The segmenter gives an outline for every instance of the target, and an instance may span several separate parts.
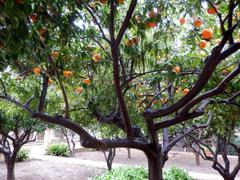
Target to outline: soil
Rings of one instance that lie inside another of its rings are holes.
[[[38,159],[32,159],[28,161],[20,163],[16,163],[16,180],[87,180],[94,176],[101,174],[107,171],[104,156],[102,152],[96,151],[90,151],[85,149],[81,149],[81,151],[76,154],[74,158],[67,158],[57,157],[43,156]],[[183,168],[187,171],[210,174],[215,175],[219,174],[211,168],[211,163],[201,160],[200,166],[195,166],[195,159],[192,153],[170,153],[169,160],[166,164],[165,168],[168,168],[174,166]],[[142,152],[135,150],[131,150],[131,160],[127,156],[127,149],[117,149],[116,154],[114,161],[113,167],[128,165],[147,166],[147,160],[145,156]],[[0,180],[6,179],[6,168],[4,163],[0,163]],[[237,159],[236,157],[230,157],[231,163],[236,163]],[[240,179],[240,175],[236,179]]]

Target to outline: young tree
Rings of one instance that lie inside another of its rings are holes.
[[[0,153],[2,153],[4,157],[6,166],[7,166],[7,180],[13,180],[15,179],[15,175],[14,171],[16,159],[18,153],[22,147],[24,145],[30,142],[34,142],[36,140],[36,136],[32,137],[34,132],[40,132],[44,130],[44,124],[38,121],[34,120],[27,116],[24,112],[17,110],[9,110],[9,105],[6,109],[7,104],[5,103],[6,104],[1,103],[0,107]],[[12,107],[13,109],[17,107]]]
[[[149,179],[154,180],[162,179],[162,167],[167,158],[167,153],[178,141],[191,132],[206,125],[195,125],[171,141],[162,149],[157,135],[163,129],[204,115],[205,109],[210,103],[210,98],[214,98],[224,93],[229,97],[236,92],[226,93],[224,90],[228,83],[239,75],[240,69],[238,57],[235,53],[239,50],[240,44],[237,40],[239,22],[237,9],[239,4],[236,0],[212,2],[202,2],[197,0],[187,1],[147,1],[127,0],[65,1],[47,2],[43,0],[37,1],[12,1],[1,1],[0,14],[2,18],[0,26],[1,56],[1,65],[4,76],[0,98],[16,105],[26,110],[33,118],[65,127],[75,132],[80,136],[82,147],[102,149],[122,147],[139,149],[145,153],[148,159]],[[6,67],[11,67],[11,73],[17,73],[22,79],[20,84],[25,84],[24,91],[32,92],[33,96],[27,95],[22,99],[7,92],[12,87],[16,87],[18,83],[13,82],[11,75],[6,75]],[[92,135],[89,130],[98,131],[100,124],[113,125],[123,133],[122,137],[107,139]],[[226,76],[222,76],[222,64],[230,62],[233,68],[225,71]],[[35,100],[31,103],[25,103],[31,96]],[[209,82],[215,82],[213,89],[208,86]],[[220,38],[219,42],[215,45],[216,38]],[[34,82],[34,88],[30,85]],[[186,21],[193,16],[192,20]],[[221,77],[216,79],[212,77]]]
[[[200,136],[196,136],[196,133],[191,133],[186,136],[186,143],[188,147],[198,154],[204,159],[212,162],[212,167],[225,179],[234,180],[236,177],[240,169],[240,149],[237,144],[233,141],[236,133],[239,129],[240,108],[239,104],[239,100],[237,100],[233,97],[224,101],[220,101],[218,105],[212,105],[213,119],[208,130]],[[235,165],[231,165],[228,156],[228,152],[229,148],[233,148],[233,150],[238,157],[238,161]],[[216,137],[215,147],[211,147],[207,141],[207,137]],[[232,104],[230,106],[225,104]],[[221,163],[221,159],[223,162],[225,163]]]

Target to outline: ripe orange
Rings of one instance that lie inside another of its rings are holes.
[[[209,7],[211,8],[208,8],[207,12],[209,13],[207,14],[216,14],[217,12],[213,7]],[[215,8],[217,9],[216,5]]]
[[[101,61],[101,55],[99,54],[94,54],[92,57],[93,61],[96,63],[97,63]]]
[[[179,66],[176,66],[173,70],[176,74],[180,73],[181,70]]]
[[[149,19],[150,18],[154,18],[155,17],[155,13],[154,10],[152,10],[148,12]]]
[[[75,90],[76,93],[78,94],[82,93],[84,89],[82,88],[84,87],[77,87]]]
[[[64,71],[63,74],[64,77],[67,78],[72,77],[73,76],[73,72],[71,71]]]
[[[201,40],[199,44],[200,48],[203,49],[206,47],[207,43],[205,40]]]
[[[153,28],[158,24],[155,22],[148,22],[147,25],[148,28]]]
[[[39,75],[40,75],[41,71],[41,68],[37,67],[33,68],[33,70],[34,74]]]
[[[197,18],[194,22],[194,26],[197,28],[199,28],[202,24],[202,20],[198,19]]]
[[[54,58],[58,58],[59,56],[59,52],[57,51],[53,51],[52,54],[53,59]]]
[[[89,85],[91,84],[91,82],[89,78],[85,79],[83,81],[84,84]]]
[[[186,23],[188,21],[184,18],[180,18],[179,21],[180,24],[182,25]]]
[[[102,4],[104,4],[108,1],[106,0],[99,0],[99,2]]]
[[[208,28],[205,29],[204,28],[201,34],[203,39],[207,39],[207,40],[212,38],[213,33],[212,29]]]
[[[184,96],[185,95],[189,93],[189,89],[187,88],[186,87],[183,91]]]
[[[123,4],[125,0],[118,0],[116,1],[120,4]]]
[[[33,14],[29,16],[30,20],[34,23],[36,22],[38,18],[36,14]]]

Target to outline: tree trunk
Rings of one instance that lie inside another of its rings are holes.
[[[168,128],[163,128],[163,148],[164,148],[168,145],[169,141],[169,137]]]
[[[128,159],[131,159],[131,155],[130,148],[127,148],[128,155]]]
[[[5,156],[5,161],[7,168],[7,180],[15,180],[15,174],[14,170],[15,166],[15,159],[11,157],[7,156]]]
[[[146,154],[148,161],[148,179],[151,180],[163,180],[163,178],[162,173],[163,175],[162,168],[162,161],[161,150],[161,149],[157,151],[159,152],[148,154]]]
[[[193,152],[195,156],[196,167],[197,166],[201,165],[200,164],[200,155],[197,153]]]

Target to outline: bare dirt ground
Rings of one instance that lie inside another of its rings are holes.
[[[87,180],[91,177],[101,174],[107,171],[105,162],[104,157],[102,152],[94,151],[90,152],[83,149],[78,153],[77,153],[75,158],[63,158],[57,157],[41,156],[41,158],[32,157],[35,159],[25,162],[16,164],[16,180]],[[215,180],[220,179],[216,171],[211,168],[211,163],[201,160],[201,165],[196,167],[194,156],[190,153],[171,153],[168,161],[165,167],[168,168],[174,166],[186,169],[192,176],[196,171],[195,178],[197,175],[197,179]],[[128,159],[126,149],[117,149],[113,167],[122,166],[123,164],[133,166],[133,165],[142,166],[147,166],[147,161],[145,156],[142,152],[135,150],[131,150],[131,159]],[[6,169],[4,163],[0,163],[0,180],[6,179]],[[237,158],[230,158],[232,163],[236,162]],[[240,173],[237,179],[235,180],[240,179]]]

